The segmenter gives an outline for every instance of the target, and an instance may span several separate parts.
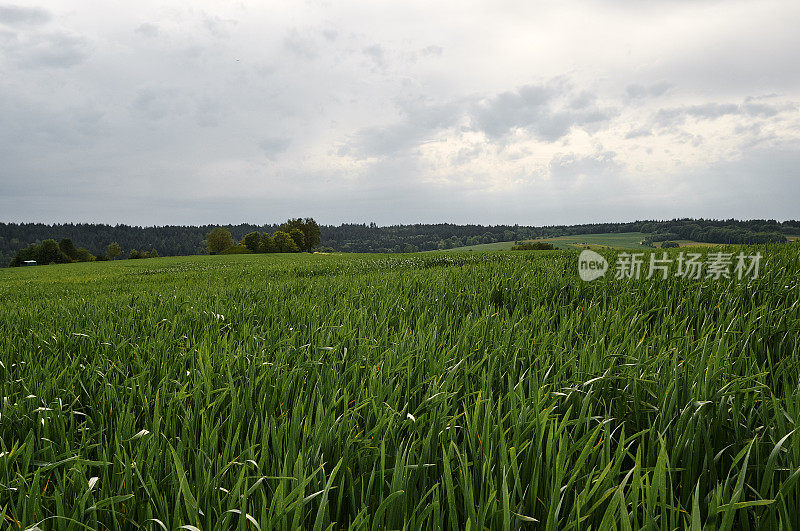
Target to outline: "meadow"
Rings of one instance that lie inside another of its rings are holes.
[[[594,248],[603,247],[622,249],[646,249],[641,243],[648,234],[639,232],[629,232],[625,233],[603,233],[565,236],[549,238],[539,238],[535,240],[525,240],[528,241],[547,242],[559,249],[570,249],[583,248],[587,246]],[[509,250],[515,245],[515,241],[507,241],[452,248],[450,251],[486,251]]]
[[[0,269],[0,521],[10,529],[402,529],[788,529],[800,527],[800,437],[795,430],[800,410],[800,252],[795,244],[730,249],[764,253],[758,279],[602,279],[586,284],[577,275],[577,251],[433,253],[402,255],[247,255],[182,257]]]

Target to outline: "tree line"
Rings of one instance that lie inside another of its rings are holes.
[[[313,218],[295,218],[290,219],[279,227],[274,233],[254,231],[247,234],[237,243],[227,227],[217,227],[211,230],[206,236],[206,247],[210,253],[215,254],[279,253],[287,253],[305,251],[310,252],[320,244],[321,238],[321,228]]]
[[[563,226],[549,226],[424,224],[378,226],[374,223],[364,224],[318,225],[320,233],[319,249],[349,252],[376,252],[383,253],[424,251],[503,241],[518,241],[596,233],[642,232],[652,237],[651,242],[683,239],[712,243],[764,243],[785,241],[787,235],[800,235],[800,222],[767,220],[716,220],[688,219],[650,220],[621,223],[600,223]],[[209,252],[207,236],[216,225],[146,227],[97,224],[70,224],[0,223],[0,266],[6,266],[19,251],[31,245],[38,245],[48,239],[59,240],[69,238],[95,256],[106,255],[109,242],[117,242],[125,249],[149,249],[162,256],[191,255]],[[291,232],[282,224],[240,224],[227,227],[233,241],[230,252],[252,251],[254,236],[250,236],[251,247],[241,243],[246,235],[268,233],[274,239],[277,232]],[[289,243],[280,234],[279,242]]]
[[[680,223],[666,223],[659,226],[645,238],[643,243],[648,244],[678,240],[688,240],[707,243],[738,244],[752,244],[781,243],[786,241],[786,234],[797,234],[788,231],[784,233],[775,230],[770,225],[755,224],[750,228],[739,226],[721,226],[705,225],[692,221]]]
[[[227,227],[216,227],[206,234],[206,238],[203,242],[202,251],[214,254],[224,254],[290,252],[310,251],[320,245],[320,226],[311,218],[293,218],[280,225],[274,233],[253,231],[245,235],[240,241],[236,242]],[[59,242],[51,238],[21,248],[7,264],[11,267],[20,266],[31,260],[39,264],[54,264],[111,260],[127,255],[119,243],[115,241],[108,244],[102,251],[95,254],[82,247],[76,248],[70,238],[64,238]],[[127,252],[128,259],[156,258],[160,256],[158,251],[151,247],[149,251],[132,249]]]
[[[118,243],[113,242],[108,245],[106,252],[95,255],[82,247],[76,247],[70,238],[64,238],[59,241],[52,239],[46,239],[39,243],[32,244],[18,251],[9,263],[9,267],[15,267],[23,265],[27,262],[34,262],[38,265],[99,261],[103,261],[116,258],[124,254]],[[128,252],[128,258],[132,259],[149,258],[156,258],[160,256],[154,248],[148,251],[138,251],[133,249]]]

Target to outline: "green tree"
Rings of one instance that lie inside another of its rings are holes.
[[[122,250],[120,246],[117,242],[113,242],[108,245],[106,254],[109,260],[112,260],[122,255]]]
[[[260,252],[259,248],[260,246],[261,234],[258,232],[252,232],[246,235],[245,235],[241,242],[244,246],[248,248],[252,253],[256,253]]]
[[[308,217],[304,219],[300,218],[293,218],[288,220],[280,226],[279,230],[290,233],[292,229],[299,229],[303,234],[303,245],[299,246],[301,250],[310,251],[320,245],[321,237],[321,231],[319,226],[313,218]]]
[[[35,260],[40,264],[61,263],[68,263],[72,261],[60,248],[57,242],[52,239],[45,239],[38,247]]]
[[[280,230],[275,232],[273,236],[273,240],[275,245],[276,251],[281,253],[292,252],[298,252],[299,249],[295,242],[289,234]]]
[[[304,231],[303,228],[304,238],[305,250],[310,251],[319,246],[321,242],[321,230],[317,222],[312,217],[307,217],[304,221]]]
[[[302,231],[298,229],[294,228],[289,231],[289,235],[295,243],[300,250],[304,249],[304,235]]]
[[[87,249],[83,248],[78,248],[76,251],[76,255],[75,259],[80,262],[90,262],[95,260],[95,256],[90,253]]]
[[[70,238],[63,238],[59,243],[59,247],[61,251],[73,261],[78,260],[78,251]]]
[[[141,258],[141,253],[135,249],[132,249],[129,253],[129,258],[132,259],[137,259]]]
[[[234,242],[230,232],[226,227],[216,227],[206,235],[208,251],[213,254],[222,252],[234,245]]]
[[[263,232],[260,237],[259,252],[264,253],[273,253],[277,251],[275,245],[273,237],[267,232]]]

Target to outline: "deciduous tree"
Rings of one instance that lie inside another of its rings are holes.
[[[70,238],[63,238],[59,243],[59,247],[61,251],[71,259],[76,261],[78,258],[78,251]]]
[[[230,232],[226,227],[216,227],[209,232],[206,236],[208,251],[213,254],[222,252],[234,245],[234,242]]]
[[[261,233],[260,239],[259,252],[264,253],[272,253],[276,252],[276,249],[273,237],[267,232]]]
[[[303,244],[298,246],[301,250],[310,251],[319,246],[321,238],[321,231],[319,226],[313,218],[308,217],[304,219],[300,218],[293,218],[282,224],[280,230],[291,234],[291,229],[297,229],[303,233]]]
[[[283,231],[278,230],[274,233],[273,238],[276,250],[281,253],[292,252],[298,252],[299,249],[295,242],[289,234]]]
[[[300,250],[304,250],[304,235],[302,231],[296,228],[294,228],[289,231],[290,236]]]
[[[117,242],[113,242],[108,245],[106,254],[109,260],[112,260],[122,255],[122,250],[120,246]]]
[[[247,248],[253,253],[259,252],[261,236],[260,232],[251,232],[244,236],[241,242]]]

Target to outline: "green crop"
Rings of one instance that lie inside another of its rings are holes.
[[[740,280],[579,280],[576,252],[442,253],[407,255],[250,255],[170,258],[0,270],[0,527],[55,529],[385,529],[771,529],[800,527],[800,437],[796,432],[800,401],[800,260],[796,245],[743,248],[764,253],[760,278]]]

